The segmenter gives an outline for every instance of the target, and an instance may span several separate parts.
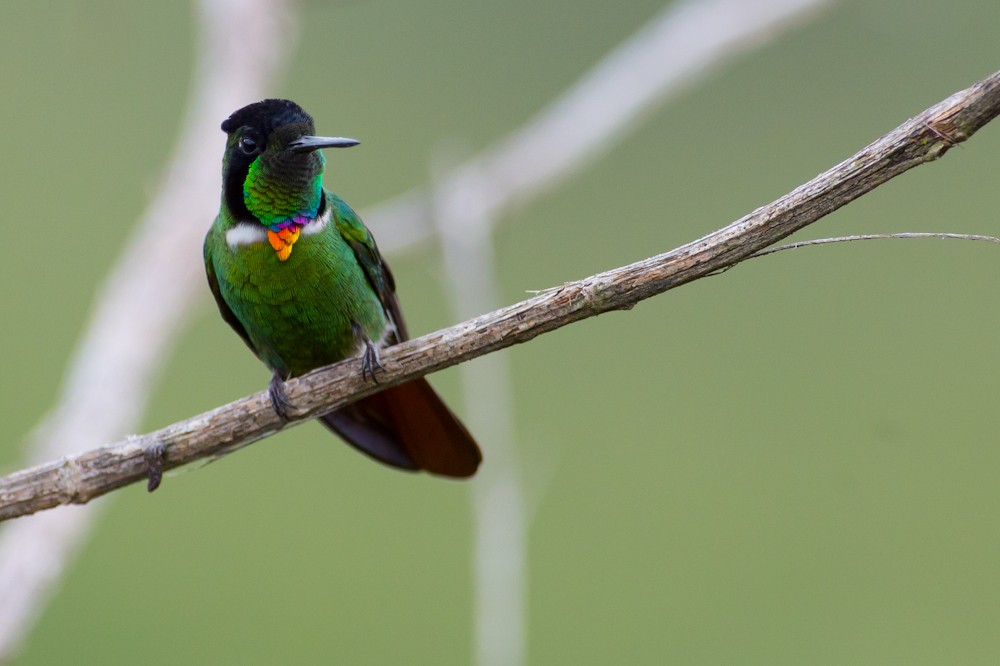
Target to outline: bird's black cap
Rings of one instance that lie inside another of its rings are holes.
[[[279,99],[266,99],[246,106],[234,112],[222,123],[221,129],[229,134],[243,126],[253,127],[265,137],[269,136],[274,129],[291,123],[305,124],[313,128],[313,118],[297,104],[291,100]]]

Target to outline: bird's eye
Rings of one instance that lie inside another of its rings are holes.
[[[239,147],[245,154],[250,155],[255,154],[258,150],[258,145],[252,138],[245,136],[239,140]]]

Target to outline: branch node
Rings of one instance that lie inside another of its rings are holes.
[[[87,502],[80,495],[80,488],[82,484],[82,471],[74,456],[65,456],[59,466],[56,481],[59,504],[82,504]]]
[[[143,455],[147,468],[147,492],[152,493],[159,487],[162,480],[164,465],[166,458],[166,446],[161,440],[156,440],[151,444],[141,444]]]
[[[606,311],[605,302],[606,298],[604,292],[603,286],[599,280],[595,277],[584,281],[579,288],[579,293],[582,300],[582,309],[586,309],[595,315],[599,315]]]

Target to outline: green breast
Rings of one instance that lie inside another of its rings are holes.
[[[352,328],[352,322],[359,323],[371,339],[378,340],[386,326],[387,320],[382,306],[348,245],[331,220],[319,233],[303,233],[283,263],[266,240],[232,247],[227,240],[224,222],[218,221],[213,227],[208,241],[221,296],[245,329],[256,353],[269,367],[291,376],[355,355],[360,349]]]

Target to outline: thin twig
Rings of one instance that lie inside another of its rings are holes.
[[[799,241],[766,248],[749,255],[746,259],[758,258],[787,250],[791,250],[803,247],[857,241],[891,239],[951,239],[1000,243],[1000,238],[992,236],[982,235],[939,232],[901,232],[897,233],[852,235]],[[737,263],[721,268],[714,272],[712,276],[720,275],[736,267]]]
[[[795,249],[808,246],[857,241],[889,239],[952,239],[996,243],[1000,244],[1000,238],[992,236],[984,235],[935,232],[901,232],[897,233],[850,235],[801,241],[775,246],[758,251],[747,257],[748,259],[761,257],[781,251]]]
[[[854,200],[909,169],[941,157],[953,144],[964,141],[1000,113],[1000,77],[999,73],[953,95],[906,122],[846,160],[788,194],[721,229],[663,254],[567,284],[519,303],[386,349],[381,356],[385,370],[378,387],[362,378],[354,358],[288,381],[292,423],[299,423],[386,388],[518,343],[597,314],[630,308],[638,302],[737,263]],[[112,490],[146,478],[145,449],[162,443],[168,469],[254,442],[282,429],[282,423],[271,407],[265,391],[145,435],[17,472],[0,479],[0,519],[9,519],[67,503],[85,503]]]

